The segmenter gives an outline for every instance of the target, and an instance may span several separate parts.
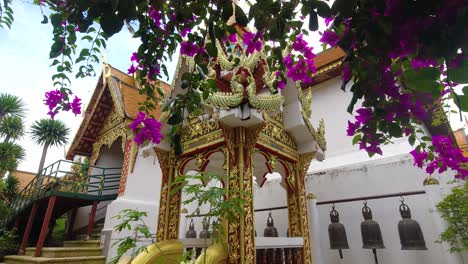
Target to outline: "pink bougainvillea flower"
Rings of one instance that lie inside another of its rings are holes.
[[[333,31],[329,30],[322,32],[322,38],[321,36],[320,42],[330,45],[332,47],[336,47],[339,40],[339,36]]]
[[[251,32],[245,32],[243,35],[243,42],[246,47],[246,52],[249,54],[251,54],[255,52],[256,51],[260,51],[262,47],[262,42],[261,40],[263,36],[263,33],[259,32],[255,34]]]
[[[332,15],[331,17],[325,18],[325,25],[328,27],[333,20],[334,20],[334,18]]]
[[[147,140],[156,144],[160,143],[163,136],[161,133],[162,124],[157,120],[148,116],[143,112],[139,112],[133,122],[128,126],[135,134],[134,141],[139,145],[143,144]]]
[[[184,41],[181,43],[180,52],[182,54],[191,57],[195,56],[200,50],[195,43],[188,41]]]

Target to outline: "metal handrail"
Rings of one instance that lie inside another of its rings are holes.
[[[55,193],[66,193],[77,196],[86,196],[88,199],[99,200],[105,195],[103,191],[119,190],[119,184],[112,184],[120,181],[121,172],[114,171],[123,169],[117,167],[107,168],[95,166],[64,160],[59,160],[42,169],[11,202],[9,206],[11,208],[8,214],[0,224],[4,226],[16,217],[19,213],[30,205],[34,201]],[[73,165],[79,165],[83,167],[78,171],[64,170],[65,164],[70,167]]]

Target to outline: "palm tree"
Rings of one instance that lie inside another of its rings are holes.
[[[31,133],[31,137],[36,144],[43,145],[43,150],[39,167],[38,172],[40,173],[44,167],[45,160],[47,153],[48,148],[51,146],[61,146],[66,144],[68,140],[68,136],[70,131],[63,122],[59,120],[47,119],[42,119],[37,121],[32,125],[30,133]]]
[[[0,94],[0,121],[6,116],[10,115],[13,116],[23,117],[24,115],[25,109],[25,105],[23,101],[18,97],[17,96],[5,93],[1,93],[3,94]]]
[[[17,140],[24,136],[24,125],[23,121],[20,117],[16,116],[5,116],[0,122],[0,136],[5,138],[3,142],[8,142]]]
[[[4,143],[0,143],[0,179],[1,177],[2,179],[6,172],[13,172],[17,167],[20,161],[24,160],[26,153],[24,149],[21,146],[14,143],[8,142],[2,142]]]

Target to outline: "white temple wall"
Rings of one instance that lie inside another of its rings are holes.
[[[341,81],[338,77],[320,84],[313,88],[312,111],[311,121],[316,127],[321,117],[325,120],[327,148],[324,162],[312,161],[306,181],[306,192],[315,194],[318,201],[341,199],[411,191],[424,190],[423,181],[428,175],[423,170],[413,166],[412,157],[408,154],[412,149],[406,138],[397,139],[391,144],[382,147],[383,155],[379,155],[369,158],[366,152],[352,145],[352,137],[346,136],[347,120],[354,121],[353,116],[346,110],[351,99],[352,93],[340,90]],[[397,230],[397,225],[401,217],[398,210],[399,202],[399,197],[368,201],[368,206],[372,209],[374,218],[380,225],[386,249],[378,250],[379,263],[422,264],[438,264],[442,263],[459,264],[463,263],[458,254],[450,255],[444,245],[435,243],[440,233],[440,228],[434,206],[428,194],[405,197],[405,201],[412,211],[413,219],[417,220],[421,226],[429,250],[423,251],[402,251]],[[329,213],[331,209],[331,205],[320,205],[314,209],[309,201],[309,219],[312,223],[311,230],[312,234],[311,239],[316,241],[311,245],[314,252],[314,264],[336,264],[340,263],[355,264],[374,264],[371,250],[362,249],[362,242],[360,230],[360,224],[363,220],[361,211],[363,202],[353,202],[336,204],[336,208],[340,215],[340,221],[346,228],[350,249],[343,251],[344,259],[340,260],[337,250],[329,250],[328,227],[330,220]],[[450,187],[445,184],[447,180],[453,179],[454,172],[447,172],[442,175],[434,175],[442,184],[436,188],[443,188],[447,193]],[[311,211],[318,212],[318,216],[310,215]],[[354,109],[360,108],[358,103]]]
[[[150,229],[151,233],[155,234],[157,225],[158,218],[160,194],[162,174],[158,160],[155,156],[142,157],[140,150],[136,159],[133,172],[129,172],[126,183],[125,192],[115,200],[110,203],[107,209],[106,219],[103,231],[104,235],[111,233],[110,244],[111,245],[120,238],[126,237],[135,235],[127,230],[118,233],[114,232],[113,229],[121,220],[113,218],[125,209],[132,209],[147,212],[147,217],[143,218],[145,223]],[[110,247],[107,256],[107,262],[116,255],[116,247]],[[141,237],[140,242],[142,245],[151,243],[151,240],[146,240]]]
[[[424,190],[422,183],[427,175],[424,171],[413,166],[412,158],[408,155],[403,155],[352,165],[344,166],[326,170],[314,171],[313,166],[306,180],[307,191],[315,194],[318,201],[322,201],[384,194],[413,191]],[[400,204],[399,197],[372,200],[368,200],[368,206],[372,209],[374,220],[380,224],[386,249],[378,250],[379,263],[422,264],[459,263],[463,262],[448,262],[445,249],[442,245],[435,242],[438,238],[439,233],[433,216],[434,212],[427,194],[404,197],[406,204],[411,208],[412,218],[418,221],[422,229],[428,250],[418,251],[402,251],[398,234],[397,225],[401,217],[398,210]],[[319,228],[311,232],[319,232],[319,236],[320,246],[322,261],[318,260],[314,263],[336,264],[340,263],[359,264],[374,264],[371,250],[362,249],[362,242],[360,230],[360,224],[363,220],[361,210],[364,204],[360,201],[336,204],[336,209],[340,215],[340,221],[346,228],[350,250],[344,250],[344,261],[340,261],[337,250],[329,250],[328,227],[330,220],[329,213],[332,205],[318,205]],[[452,173],[448,172],[438,176],[442,183],[452,178]]]
[[[123,164],[123,154],[121,142],[120,138],[114,142],[110,148],[104,146],[101,148],[100,155],[98,159],[95,164],[96,167],[107,168],[121,168]],[[78,229],[87,225],[89,220],[89,214],[91,210],[91,206],[87,206],[78,209],[74,225],[74,229]],[[106,208],[110,201],[103,202],[99,202],[96,213],[96,220],[102,219],[106,213]],[[101,175],[103,170],[95,168],[91,171],[91,175]],[[119,191],[117,190],[113,191],[108,191],[102,193],[106,194],[115,193]],[[99,180],[93,178],[91,182]],[[112,170],[112,173],[117,172],[117,170]],[[115,183],[111,183],[114,185]]]
[[[261,187],[257,185],[254,185],[254,209],[261,209],[275,207],[287,206],[287,191],[277,182],[273,181],[271,182],[267,182]],[[274,221],[274,225],[277,229],[279,237],[287,237],[288,217],[288,209],[282,209],[280,210],[275,210],[271,211],[272,217]],[[266,226],[269,211],[264,211],[260,212],[255,212],[254,219],[256,232],[258,237],[263,237]]]

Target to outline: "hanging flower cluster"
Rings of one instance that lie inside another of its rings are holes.
[[[44,104],[48,106],[49,110],[48,114],[53,120],[55,116],[58,112],[59,114],[60,110],[67,111],[72,111],[75,115],[81,114],[81,99],[75,95],[74,99],[70,102],[69,97],[73,94],[67,94],[57,89],[45,93]]]
[[[460,178],[464,180],[468,175],[468,170],[461,167],[461,164],[468,163],[468,158],[463,156],[462,152],[457,148],[455,148],[450,137],[446,136],[440,136],[436,135],[432,137],[432,144],[430,152],[418,148],[410,152],[414,159],[414,164],[420,168],[426,165],[426,173],[433,174],[436,170],[440,173],[445,172],[449,168],[457,172],[456,177]]]
[[[415,144],[416,133],[424,133],[417,128],[424,122],[427,122],[428,114],[433,111],[432,105],[449,92],[453,83],[450,77],[459,77],[454,74],[450,75],[448,70],[463,58],[464,49],[461,54],[453,47],[463,43],[463,33],[448,30],[449,27],[462,29],[456,24],[461,22],[457,17],[463,14],[458,11],[464,8],[463,0],[450,0],[440,4],[428,4],[421,1],[403,1],[387,0],[382,4],[368,3],[349,13],[341,13],[327,19],[326,23],[331,23],[331,27],[322,33],[321,42],[334,47],[339,47],[345,51],[346,55],[342,78],[344,91],[348,82],[353,79],[352,91],[353,98],[348,108],[350,113],[358,100],[363,106],[355,112],[355,122],[348,121],[347,135],[354,136],[353,142],[370,154],[383,154],[380,145],[388,143],[394,137],[408,136],[410,144]],[[426,166],[427,173],[432,173],[437,169],[441,172],[449,168],[459,172],[460,178],[467,173],[460,170],[460,165],[466,161],[457,149],[453,147],[449,139],[432,136],[432,147],[428,145],[431,137],[424,137],[412,153],[416,166],[421,167]],[[429,41],[430,37],[445,36],[440,42]],[[364,23],[359,18],[365,17],[371,21]],[[379,31],[378,35],[370,33]],[[451,43],[445,43],[449,38]]]
[[[303,34],[299,34],[294,41],[291,46],[292,50],[297,53],[297,55],[289,54],[284,58],[284,63],[287,69],[287,77],[291,78],[294,82],[300,81],[305,84],[312,84],[312,79],[311,75],[316,72],[314,61],[315,55],[312,50],[314,48],[307,45],[309,44],[303,39]]]
[[[161,133],[162,124],[157,120],[148,116],[143,112],[139,112],[137,116],[134,120],[129,126],[135,134],[134,141],[139,145],[143,144],[145,141],[149,141],[159,145],[163,136]]]

